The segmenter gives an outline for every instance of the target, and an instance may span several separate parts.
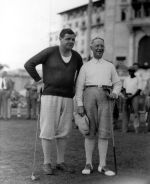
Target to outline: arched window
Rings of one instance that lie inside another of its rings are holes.
[[[96,19],[96,23],[99,24],[100,22],[100,18],[99,17]]]
[[[127,10],[123,9],[121,11],[121,21],[125,21],[126,19],[126,11]]]
[[[138,61],[139,65],[142,65],[146,62],[148,62],[149,66],[150,64],[150,51],[149,53],[150,49],[150,36],[145,36],[139,41],[138,54]]]

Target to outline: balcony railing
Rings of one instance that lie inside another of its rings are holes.
[[[130,20],[129,23],[130,24],[134,27],[139,26],[137,27],[141,26],[139,27],[144,26],[150,26],[150,17],[144,17],[142,18],[135,18]]]
[[[141,5],[139,9],[134,9],[131,5],[130,8],[130,17],[128,21],[129,25],[132,27],[139,27],[146,26],[150,26],[150,8],[148,13],[148,11],[145,11],[145,9],[143,5]]]

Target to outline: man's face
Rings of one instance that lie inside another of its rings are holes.
[[[132,76],[136,73],[135,72],[134,70],[130,70],[128,71],[130,76]]]
[[[75,37],[77,37],[73,34],[64,34],[66,35],[62,38],[60,38],[60,42],[61,46],[62,46],[67,49],[70,50],[74,47],[75,41]]]
[[[100,39],[95,39],[91,45],[91,49],[93,52],[94,57],[98,59],[99,59],[103,56],[104,50],[104,41]]]

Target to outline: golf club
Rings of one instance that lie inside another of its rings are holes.
[[[115,101],[114,97],[113,100],[110,96],[110,92],[112,88],[113,87],[109,87],[104,85],[103,88],[106,93],[107,96],[109,100],[110,105],[111,109],[110,107],[111,110],[110,111],[112,120],[111,118],[112,122],[111,120],[111,129],[112,139],[113,149],[114,161],[115,171],[114,175],[117,175],[118,171],[117,170],[117,162],[116,155],[115,140],[114,135],[113,120],[113,110],[115,105]]]
[[[31,179],[32,181],[37,180],[41,179],[38,177],[40,176],[35,176],[34,171],[35,173],[35,169],[36,157],[37,145],[38,135],[38,131],[40,120],[40,108],[39,108],[37,121],[36,128],[35,140],[34,147],[33,161],[32,170]],[[40,89],[39,104],[40,106],[41,104],[41,99],[42,89]]]
[[[114,159],[115,172],[116,176],[118,172],[117,168],[117,164],[116,153],[115,141],[114,134],[113,122],[112,120],[111,126],[112,138],[113,149]],[[113,121],[113,111],[115,103],[115,99],[113,99],[109,102],[111,102],[111,109],[112,119]]]
[[[35,168],[36,156],[37,146],[38,132],[38,126],[40,117],[39,113],[38,115],[36,129],[36,134],[35,138],[34,149],[33,160],[32,171],[31,180],[36,180],[40,178],[34,175]]]

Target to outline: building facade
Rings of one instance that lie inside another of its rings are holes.
[[[99,0],[94,2],[93,3],[92,13],[91,20],[91,38],[98,36],[104,38],[105,42],[105,51],[104,58],[110,60],[116,65],[120,62],[122,62],[127,66],[129,66],[136,62],[137,62],[141,65],[146,62],[150,65],[150,11],[150,0]],[[82,56],[86,61],[87,55],[87,40],[88,10],[88,5],[84,5],[79,7],[78,7],[64,11],[59,13],[61,17],[61,27],[63,28],[70,27],[76,32],[77,36],[75,48]],[[55,45],[58,41],[58,36],[59,32],[58,31],[54,33],[50,33],[50,45]]]

